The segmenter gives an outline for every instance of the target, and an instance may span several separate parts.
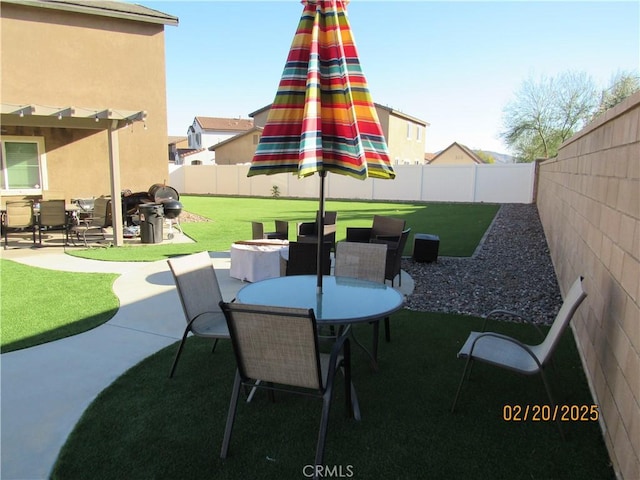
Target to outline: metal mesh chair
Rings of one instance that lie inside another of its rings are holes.
[[[384,284],[385,280],[385,272],[387,247],[385,244],[369,243],[347,242],[343,241],[336,244],[336,255],[334,271],[335,276],[350,277]],[[373,321],[373,346],[371,355],[372,367],[377,370],[377,361],[379,329],[380,320]],[[384,317],[385,331],[389,331],[389,317]],[[354,336],[354,341],[366,351],[366,350]]]
[[[544,370],[549,363],[562,334],[568,325],[574,313],[587,295],[583,289],[582,281],[583,277],[579,277],[572,285],[549,331],[540,344],[534,345],[525,344],[511,337],[497,333],[484,331],[488,318],[497,314],[516,316],[522,320],[528,319],[514,313],[503,310],[494,310],[487,315],[481,332],[471,332],[458,354],[458,358],[464,358],[466,361],[462,376],[451,410],[454,411],[464,382],[474,360],[476,360],[523,374],[528,375],[540,374],[553,410],[555,405]],[[560,423],[557,423],[561,433]]]
[[[93,240],[106,240],[105,229],[112,225],[111,199],[106,197],[101,196],[94,200],[94,207],[90,217],[79,220],[79,224],[70,228],[78,240],[82,240],[85,246],[88,246],[88,241]]]
[[[64,236],[64,245],[69,244],[69,234],[70,226],[69,217],[66,211],[65,200],[56,199],[54,200],[44,200],[40,202],[40,206],[38,218],[38,232],[39,244],[42,245],[42,229],[62,229]]]
[[[4,249],[8,249],[8,235],[9,231],[23,231],[32,230],[33,243],[35,246],[36,240],[35,234],[36,226],[34,219],[33,202],[30,200],[20,200],[18,201],[8,201],[6,204],[6,209],[2,217],[2,227],[4,235]]]
[[[214,339],[213,352],[220,338],[229,338],[229,332],[219,302],[223,300],[213,264],[207,251],[194,254],[170,259],[167,262],[172,272],[187,324],[170,371],[169,377],[173,376],[187,337],[189,333],[197,336]]]
[[[236,413],[239,395],[242,387],[269,389],[271,396],[275,390],[312,396],[322,399],[323,406],[316,448],[315,466],[323,465],[324,454],[335,376],[338,369],[343,369],[345,380],[345,399],[348,417],[353,417],[349,338],[339,337],[329,354],[319,353],[316,321],[313,310],[220,302],[226,318],[237,363],[237,367],[221,451],[221,458],[227,458]]]

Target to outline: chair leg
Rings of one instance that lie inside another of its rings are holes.
[[[211,353],[213,354],[215,351],[219,339],[217,337],[214,341]]]
[[[457,391],[451,408],[451,413],[454,413],[458,398],[462,388],[467,372],[468,368],[470,365],[472,361],[472,357],[470,355],[467,359]]]
[[[238,369],[236,372],[227,419],[221,451],[221,458],[227,458],[232,431],[237,409],[239,394],[241,387],[241,379]]]
[[[556,405],[552,396],[551,389],[545,374],[541,368],[540,372],[550,404],[552,411],[556,411],[555,410]],[[565,440],[565,437],[561,422],[561,416],[557,416],[556,421],[557,426],[562,440]]]
[[[331,403],[332,390],[332,386],[329,386],[323,396],[323,406],[321,419],[318,437],[315,460],[315,466],[314,473],[318,471],[317,467],[323,465],[324,453],[324,447],[325,447]]]
[[[178,361],[183,349],[189,330],[187,329],[186,328],[179,346],[172,366],[170,372],[169,378],[172,378],[174,374]]]

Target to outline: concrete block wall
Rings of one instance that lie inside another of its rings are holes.
[[[572,321],[572,330],[578,346],[594,398],[601,411],[600,423],[608,450],[618,478],[636,480],[640,477],[640,186],[640,91],[599,117],[582,131],[563,144],[556,158],[539,163],[537,203],[561,289],[565,292],[578,275],[584,276],[588,296]]]

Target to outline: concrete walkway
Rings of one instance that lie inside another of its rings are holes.
[[[1,355],[1,478],[5,480],[36,480],[48,478],[61,447],[84,411],[99,393],[128,369],[159,350],[178,341],[184,332],[185,322],[179,299],[166,261],[148,262],[105,262],[82,259],[66,255],[61,248],[27,249],[4,250],[2,258],[37,267],[74,272],[103,272],[120,274],[113,287],[120,302],[120,308],[114,317],[103,325],[84,333],[38,346]],[[228,252],[211,253],[224,299],[231,300],[244,283],[229,276],[230,260]],[[403,272],[402,291],[409,294],[413,289],[413,280]]]

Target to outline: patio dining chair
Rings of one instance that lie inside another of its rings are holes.
[[[69,220],[69,216],[66,210],[65,199],[53,199],[51,200],[41,200],[40,205],[38,219],[38,231],[39,245],[42,246],[42,233],[43,229],[50,230],[57,229],[62,230],[64,237],[64,245],[69,244],[69,233],[71,226]]]
[[[174,279],[183,310],[185,319],[187,323],[168,377],[173,377],[178,362],[189,333],[201,337],[209,338],[214,340],[212,352],[214,352],[219,339],[228,339],[229,335],[225,319],[219,304],[222,300],[222,296],[214,267],[207,251],[174,258],[167,260]]]
[[[385,284],[385,276],[386,256],[387,246],[384,244],[351,242],[341,241],[336,244],[336,254],[334,271],[335,277],[350,277]],[[370,355],[373,369],[378,370],[377,358],[378,356],[379,332],[379,328],[380,320],[372,321],[373,329],[373,342],[372,351]],[[385,330],[389,330],[389,317],[384,317]],[[353,336],[355,342],[368,353],[365,347]]]
[[[26,231],[31,230],[33,239],[33,245],[36,245],[36,224],[34,218],[33,202],[30,200],[17,200],[15,201],[7,201],[6,205],[6,209],[3,213],[2,218],[2,228],[4,235],[4,249],[8,249],[8,235],[9,231]]]
[[[488,319],[494,315],[509,315],[517,317],[522,320],[530,321],[524,317],[504,310],[494,310],[486,315],[484,324],[481,332],[471,332],[458,354],[458,358],[466,359],[465,365],[457,392],[450,411],[454,412],[462,388],[468,372],[470,373],[472,363],[476,360],[522,374],[529,375],[540,374],[552,409],[556,406],[553,399],[549,383],[545,374],[545,369],[549,363],[561,337],[578,307],[587,295],[583,288],[583,278],[579,277],[574,282],[567,294],[561,307],[550,329],[540,344],[534,345],[525,344],[514,338],[497,333],[484,331]],[[558,419],[558,426],[562,435],[562,429]]]
[[[83,219],[79,220],[79,223],[70,229],[75,234],[75,238],[82,241],[85,247],[88,246],[88,241],[102,240],[106,240],[105,228],[112,226],[112,222],[111,199],[107,197],[102,196],[95,199],[93,209],[91,215]],[[72,235],[72,240],[75,242]]]
[[[341,368],[344,373],[344,387],[347,416],[353,417],[351,390],[350,343],[347,336],[339,337],[329,354],[319,352],[316,318],[312,309],[304,309],[220,302],[227,321],[237,365],[221,451],[221,458],[227,458],[241,387],[267,389],[272,400],[274,391],[281,391],[320,398],[323,404],[315,457],[315,466],[323,466],[324,452],[329,422],[329,415],[333,394],[335,375]]]

